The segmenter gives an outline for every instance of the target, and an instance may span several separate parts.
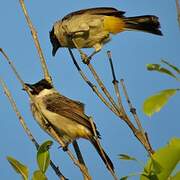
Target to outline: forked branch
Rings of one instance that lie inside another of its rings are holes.
[[[141,125],[140,121],[138,121],[138,118],[136,113],[133,113],[133,115],[135,119],[138,126],[138,130],[135,126],[131,121],[126,112],[122,103],[119,89],[118,82],[116,78],[116,77],[112,61],[111,53],[109,51],[108,54],[108,58],[109,60],[112,73],[113,81],[112,80],[117,97],[118,103],[114,100],[110,93],[107,89],[97,73],[92,64],[88,63],[87,65],[97,83],[103,92],[108,101],[107,101],[99,91],[97,87],[94,85],[92,83],[86,76],[78,64],[70,48],[69,50],[70,54],[74,64],[82,77],[85,81],[91,88],[104,104],[115,114],[127,124],[135,136],[141,143],[145,148],[150,155],[154,152],[147,137],[147,133],[144,133],[144,131]],[[94,89],[95,86],[95,91]]]

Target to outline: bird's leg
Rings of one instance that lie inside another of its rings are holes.
[[[99,43],[98,43],[93,46],[95,50],[91,53],[92,54],[87,57],[85,58],[87,59],[84,59],[83,63],[88,64],[90,63],[90,61],[94,55],[100,51],[102,47],[103,46]]]
[[[85,64],[89,64],[91,59],[92,59],[93,56],[101,50],[102,46],[102,45],[98,43],[93,46],[95,50],[94,50],[90,56],[87,56],[78,46],[75,39],[73,38],[72,40],[75,46],[79,52],[81,56],[82,62]]]
[[[101,50],[104,43],[109,41],[110,40],[110,36],[109,33],[105,32],[104,31],[104,35],[100,34],[105,38],[101,38],[103,39],[98,43],[94,44],[93,47],[95,49],[90,56],[88,56],[85,60],[87,61],[82,61],[86,64],[90,63],[90,61],[94,55],[100,51]]]
[[[65,153],[68,149],[68,144],[64,146],[61,145],[57,148],[62,148],[62,149]]]
[[[68,149],[68,145],[64,145],[66,146],[62,147],[63,151],[65,151],[65,153]]]
[[[79,52],[82,60],[85,64],[88,64],[86,63],[85,62],[87,61],[88,57],[78,46],[76,42],[75,38],[72,38],[72,41],[74,45]]]

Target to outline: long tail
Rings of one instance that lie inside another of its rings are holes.
[[[108,156],[102,148],[99,143],[100,142],[95,139],[93,138],[92,137],[91,141],[94,146],[96,149],[98,153],[108,169],[113,172],[114,172],[114,167],[112,162]]]
[[[123,19],[125,23],[125,29],[128,30],[137,30],[146,32],[158,35],[163,35],[159,28],[160,28],[160,24],[158,19],[159,18],[153,15],[146,15],[144,16],[128,17],[124,17]]]

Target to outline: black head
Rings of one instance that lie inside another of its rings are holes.
[[[54,26],[51,31],[49,33],[50,40],[53,47],[52,52],[52,54],[54,57],[57,51],[61,46],[61,45],[56,36],[54,32]]]
[[[25,83],[26,86],[28,86],[32,95],[38,95],[42,90],[47,89],[52,89],[53,87],[47,80],[43,79],[38,82],[34,84],[29,84]]]

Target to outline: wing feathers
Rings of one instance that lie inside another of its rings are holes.
[[[78,101],[75,101],[68,98],[57,93],[52,94],[47,96],[49,97],[45,98],[45,102],[47,110],[53,112],[70,119],[77,122],[79,124],[81,124],[86,127],[94,134],[92,129],[91,124],[89,120],[89,118],[84,112],[84,104]],[[97,130],[97,134],[99,135],[99,133]]]
[[[67,15],[62,19],[64,20],[70,18],[75,15],[87,14],[94,15],[101,15],[112,16],[119,17],[123,17],[124,12],[125,13],[124,11],[120,11],[114,8],[108,7],[99,7],[95,8],[85,9],[73,12]]]

